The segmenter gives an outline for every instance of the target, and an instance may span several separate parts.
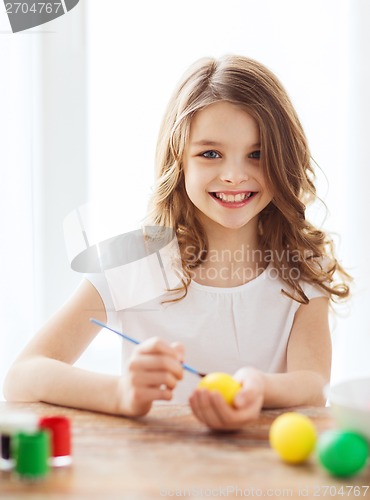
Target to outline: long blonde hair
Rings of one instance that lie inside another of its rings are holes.
[[[259,215],[260,241],[261,248],[270,254],[270,258],[280,277],[288,287],[285,294],[301,303],[309,303],[301,285],[301,280],[318,285],[334,300],[348,297],[350,276],[343,269],[335,257],[332,241],[326,233],[316,228],[305,219],[306,205],[316,199],[315,177],[307,141],[299,119],[285,90],[274,74],[260,63],[246,57],[229,55],[219,59],[207,58],[199,60],[189,68],[169,102],[160,130],[156,158],[156,182],[149,207],[148,221],[152,224],[170,227],[176,231],[181,253],[184,276],[182,289],[186,295],[192,269],[201,263],[208,251],[206,233],[186,192],[183,169],[183,157],[189,134],[191,121],[196,112],[215,102],[226,101],[242,106],[257,122],[260,130],[261,162],[267,185],[274,194],[272,201]],[[297,273],[285,272],[294,267]],[[193,249],[191,255],[186,252],[189,247]]]

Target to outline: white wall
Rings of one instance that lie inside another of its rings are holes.
[[[344,186],[343,197],[338,196],[337,205],[341,206],[346,223],[342,238],[343,257],[355,279],[355,286],[350,316],[343,323],[341,332],[342,336],[341,350],[338,356],[341,364],[342,378],[348,374],[352,376],[370,375],[369,355],[370,349],[370,318],[369,314],[370,294],[370,270],[369,249],[370,245],[369,224],[370,211],[368,202],[369,198],[370,171],[369,152],[370,124],[369,118],[370,114],[370,33],[369,29],[370,15],[370,3],[366,0],[349,1],[348,17],[349,41],[347,50],[348,60],[348,82],[347,105],[348,111],[345,136],[342,149],[345,155],[345,170],[342,182]],[[342,77],[342,72],[338,70],[338,78]]]

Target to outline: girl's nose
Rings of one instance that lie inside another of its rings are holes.
[[[237,185],[249,179],[247,168],[243,165],[233,164],[225,165],[223,169],[222,169],[220,177],[223,182],[230,184]]]

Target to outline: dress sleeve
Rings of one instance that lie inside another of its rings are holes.
[[[103,302],[106,311],[107,319],[107,324],[113,328],[119,328],[120,324],[118,316],[118,313],[115,309],[112,299],[111,294],[105,275],[102,273],[88,273],[84,274],[84,278],[91,282],[98,292]]]

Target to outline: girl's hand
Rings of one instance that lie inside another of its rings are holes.
[[[189,400],[190,405],[195,416],[202,422],[212,429],[219,430],[237,430],[250,421],[258,418],[263,405],[264,397],[264,377],[263,373],[253,368],[244,368],[237,371],[233,377],[242,383],[242,387],[236,396],[232,406],[226,403],[220,394],[215,391],[209,391],[205,389],[196,389]]]
[[[171,400],[173,391],[178,381],[182,379],[183,375],[183,369],[181,364],[184,356],[184,350],[183,346],[177,343],[169,344],[156,336],[143,342],[135,348],[131,357],[125,366],[124,371],[119,381],[117,400],[117,413],[129,416],[140,416],[148,413],[154,400]]]

